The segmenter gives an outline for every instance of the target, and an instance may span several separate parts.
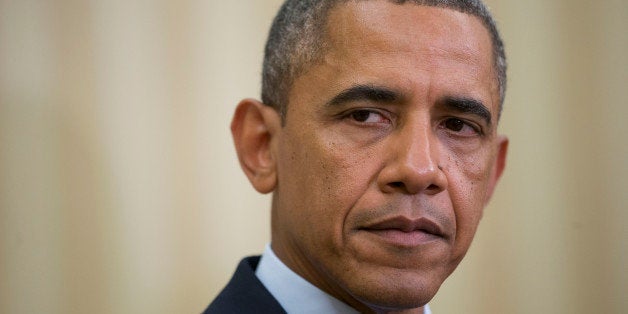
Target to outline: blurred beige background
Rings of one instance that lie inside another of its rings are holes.
[[[258,97],[263,42],[280,0],[212,1],[68,0],[64,1],[0,0],[0,313],[199,313],[228,281],[240,257],[261,252],[269,237],[269,197],[255,194],[238,167],[228,130],[231,113],[241,97]],[[500,131],[512,138],[507,172],[485,216],[469,255],[432,302],[433,313],[624,313],[628,308],[628,101],[628,3],[624,0],[488,0],[501,27],[510,62],[510,84]]]

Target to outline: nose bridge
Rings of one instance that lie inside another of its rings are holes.
[[[401,144],[398,153],[398,162],[400,162],[402,167],[408,168],[407,170],[421,174],[427,174],[436,171],[438,167],[437,145],[429,121],[418,121],[414,120],[407,123],[401,131],[400,137]]]

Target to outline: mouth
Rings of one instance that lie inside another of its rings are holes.
[[[358,229],[368,233],[389,244],[400,247],[415,247],[427,244],[434,241],[445,238],[445,235],[440,226],[432,220],[424,217],[413,219],[403,216],[398,216],[373,223]]]

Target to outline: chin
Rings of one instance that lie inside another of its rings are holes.
[[[379,279],[369,278],[370,283],[365,281],[361,287],[358,287],[354,293],[355,298],[377,312],[386,311],[396,311],[416,308],[421,307],[428,303],[435,295],[442,284],[442,280],[424,278],[423,276],[415,274],[401,274],[397,272],[393,275],[386,275]],[[373,280],[378,280],[378,283],[373,284]]]

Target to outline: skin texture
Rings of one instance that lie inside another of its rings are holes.
[[[232,124],[232,131],[241,165],[254,187],[263,194],[273,192],[272,217],[272,247],[277,256],[291,269],[318,287],[362,312],[406,312],[419,313],[462,259],[470,245],[485,207],[504,168],[508,141],[497,133],[499,97],[488,32],[477,18],[451,10],[410,4],[397,5],[384,1],[358,1],[340,5],[332,10],[328,21],[327,52],[322,61],[312,66],[296,80],[291,90],[287,114],[284,126],[276,111],[253,99],[245,99],[238,106]]]

